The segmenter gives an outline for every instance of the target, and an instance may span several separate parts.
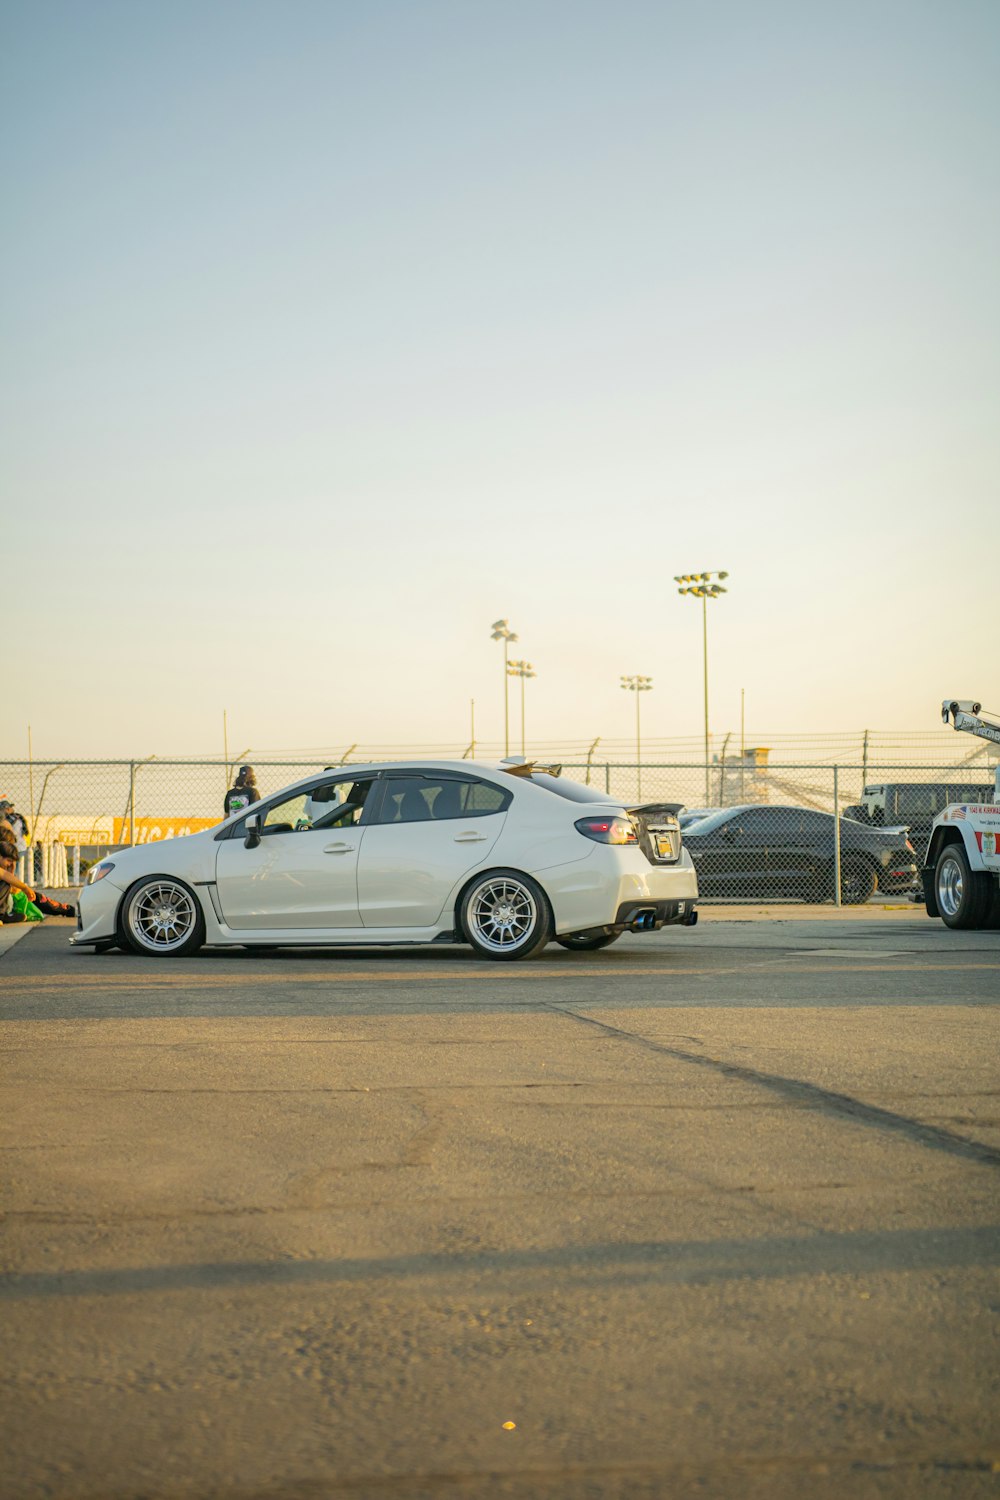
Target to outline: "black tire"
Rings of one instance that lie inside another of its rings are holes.
[[[935,867],[934,891],[939,913],[945,924],[954,929],[983,928],[989,921],[995,893],[993,883],[988,873],[971,871],[963,843],[949,843],[941,850]]]
[[[569,934],[554,939],[559,945],[570,951],[583,952],[595,951],[606,947],[617,941],[622,933],[613,933],[601,935]]]
[[[477,956],[494,961],[515,961],[538,956],[553,934],[553,918],[547,898],[538,883],[520,871],[502,868],[478,875],[464,891],[458,905],[458,918],[466,940]]]
[[[875,870],[867,861],[854,857],[848,857],[841,862],[841,901],[844,906],[864,905],[876,891],[877,881]]]
[[[174,876],[152,875],[138,880],[127,891],[119,909],[118,943],[137,955],[145,957],[185,957],[197,952],[206,938],[204,916],[197,896],[185,882]],[[175,919],[171,922],[166,916],[171,910]]]

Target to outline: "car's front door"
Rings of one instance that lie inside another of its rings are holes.
[[[696,837],[699,825],[695,824],[687,846],[695,863],[700,888],[707,895],[738,897],[750,897],[767,891],[769,874],[767,839],[768,826],[766,815],[762,809],[736,810],[730,818],[714,826],[703,836]]]
[[[768,847],[769,881],[772,895],[789,897],[802,894],[805,883],[805,867],[807,847],[811,847],[812,840],[807,840],[803,830],[803,809],[788,806],[777,806],[769,809],[766,815],[770,821],[767,843]]]
[[[226,923],[233,930],[352,928],[360,927],[357,887],[358,854],[365,832],[365,806],[377,778],[345,778],[316,785],[285,800],[262,803],[250,810],[260,817],[260,843],[246,848],[243,819],[230,838],[219,842],[216,872],[219,898]]]
[[[358,866],[358,895],[361,918],[366,927],[431,927],[437,922],[448,896],[462,876],[486,860],[503,827],[512,792],[477,778],[428,771],[386,774],[376,818],[366,831]]]

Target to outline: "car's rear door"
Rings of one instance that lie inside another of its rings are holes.
[[[432,927],[438,920],[449,895],[464,874],[485,862],[503,827],[513,793],[492,783],[469,776],[429,771],[400,771],[384,775],[379,807],[363,841],[358,864],[358,902],[362,923],[369,928]]]

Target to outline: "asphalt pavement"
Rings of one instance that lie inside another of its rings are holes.
[[[1000,1308],[999,933],[952,933],[914,909],[822,914],[713,913],[696,929],[631,936],[593,956],[550,947],[538,962],[507,966],[476,962],[461,948],[210,953],[174,962],[69,950],[70,924],[50,920],[0,955],[4,1141],[0,1408],[5,1500],[48,1495],[77,1500],[315,1500],[327,1496],[638,1500],[650,1497],[1000,1496],[997,1312]]]

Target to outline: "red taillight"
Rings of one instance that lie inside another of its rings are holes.
[[[592,817],[576,820],[575,827],[581,834],[598,842],[616,845],[634,845],[638,842],[635,829],[628,819],[620,817]]]

